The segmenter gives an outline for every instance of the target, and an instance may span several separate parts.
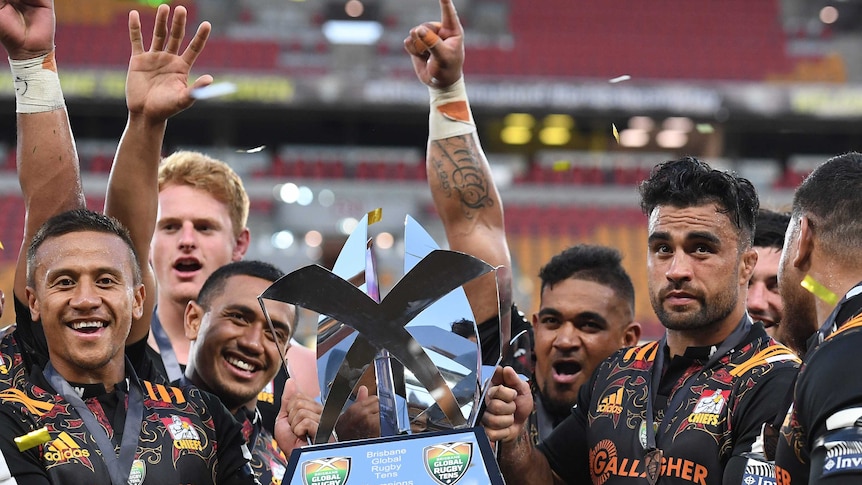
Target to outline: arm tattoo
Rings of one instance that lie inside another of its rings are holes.
[[[440,151],[439,157],[435,157],[432,162],[437,174],[441,187],[448,198],[456,197],[460,202],[463,214],[467,219],[472,219],[478,211],[485,207],[490,207],[494,205],[494,200],[490,197],[489,188],[492,182],[488,180],[487,176],[476,153],[478,148],[470,135],[465,135],[449,139],[437,140],[433,142]]]

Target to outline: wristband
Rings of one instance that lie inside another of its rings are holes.
[[[429,139],[438,140],[473,133],[476,129],[469,106],[463,77],[449,87],[441,89],[439,88],[429,87],[429,92],[431,99],[431,106],[429,118]]]
[[[28,114],[44,112],[65,108],[65,102],[60,84],[53,50],[47,54],[32,59],[18,60],[9,59],[16,93],[16,112]]]

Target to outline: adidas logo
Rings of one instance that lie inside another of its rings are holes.
[[[605,396],[601,401],[597,408],[597,412],[601,413],[617,415],[621,414],[622,410],[623,388],[621,388],[612,394]]]
[[[81,448],[67,432],[61,432],[59,436],[45,447],[44,459],[55,462],[64,462],[71,459],[89,458],[90,454],[89,450]]]

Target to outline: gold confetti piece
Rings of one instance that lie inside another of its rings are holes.
[[[50,435],[46,427],[43,427],[39,429],[18,437],[14,438],[14,441],[18,447],[19,451],[23,452],[29,449],[47,442],[51,439]]]
[[[0,250],[5,250],[5,248],[2,243],[2,241],[0,241]]]
[[[368,224],[370,225],[380,221],[382,218],[382,208],[378,208],[368,212]]]
[[[704,134],[710,134],[715,132],[714,128],[711,124],[705,123],[699,123],[696,125],[696,129],[699,133]]]
[[[263,151],[266,147],[266,145],[262,145],[257,147],[246,150],[236,150],[236,153],[244,153],[248,154],[257,153]]]
[[[812,277],[807,274],[801,283],[801,286],[823,301],[831,305],[836,305],[840,297],[818,282]]]
[[[613,78],[608,81],[610,83],[617,83],[626,81],[631,79],[631,75],[623,75]]]
[[[612,122],[612,131],[613,135],[619,145],[620,142],[620,137],[619,132],[616,126]]]
[[[555,171],[565,171],[569,169],[571,165],[569,161],[565,160],[558,160],[553,163],[552,168]]]

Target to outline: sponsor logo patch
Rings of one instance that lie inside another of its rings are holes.
[[[137,459],[133,461],[129,476],[128,483],[130,485],[139,485],[143,483],[145,479],[146,475],[146,466],[144,460]]]
[[[161,419],[173,439],[173,444],[176,449],[202,450],[203,448],[199,435],[189,418],[172,415],[169,417]]]
[[[855,441],[832,441],[824,443],[827,449],[827,454],[823,466],[822,477],[824,477],[841,473],[862,471],[862,443]]]
[[[742,482],[743,485],[776,485],[775,472],[775,467],[773,463],[751,458],[747,460]]]
[[[615,392],[602,398],[601,402],[598,405],[596,410],[598,413],[618,415],[622,413],[623,388],[620,388]]]
[[[730,394],[729,390],[716,390],[712,391],[706,391],[697,402],[694,409],[688,418],[688,422],[693,424],[708,425],[714,426],[718,424],[722,412],[726,404]]]
[[[46,447],[43,455],[45,460],[56,463],[60,463],[75,459],[88,459],[90,455],[89,450],[81,448],[79,444],[65,431],[59,434],[57,438],[49,443]]]

